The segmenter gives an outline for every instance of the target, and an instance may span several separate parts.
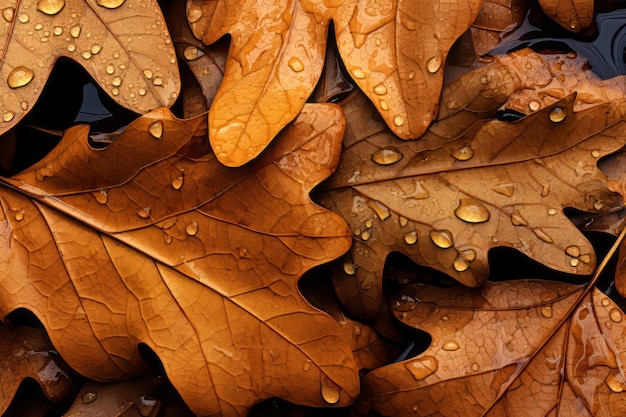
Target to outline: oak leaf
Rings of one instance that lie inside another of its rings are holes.
[[[594,270],[595,258],[592,246],[568,219],[563,210],[566,206],[589,212],[611,211],[623,206],[619,196],[609,191],[605,175],[595,166],[598,159],[622,147],[625,139],[622,133],[626,101],[605,103],[577,113],[573,111],[574,95],[538,112],[512,123],[495,120],[478,121],[456,136],[440,137],[431,133],[429,137],[414,143],[399,142],[390,132],[373,130],[350,110],[346,110],[348,125],[340,167],[327,183],[319,197],[321,204],[344,216],[353,232],[353,247],[337,285],[342,301],[356,314],[375,319],[385,308],[381,295],[382,273],[386,257],[392,251],[403,253],[419,264],[441,271],[468,286],[476,286],[485,282],[489,273],[488,252],[492,247],[511,247],[551,268],[568,273],[589,274]],[[486,67],[477,79],[498,84],[498,72]],[[433,147],[419,146],[431,139]]]
[[[108,148],[95,151],[87,145],[87,126],[69,128],[59,145],[37,165],[4,181],[1,191],[2,212],[0,254],[0,315],[25,307],[41,320],[57,350],[74,369],[96,381],[124,380],[146,371],[136,346],[142,342],[158,355],[170,380],[193,411],[199,415],[244,415],[251,405],[272,395],[306,405],[347,405],[358,393],[358,375],[350,347],[335,320],[308,304],[297,291],[297,281],[305,270],[338,257],[350,247],[349,232],[340,217],[312,203],[308,194],[314,186],[329,175],[338,161],[343,122],[340,109],[332,105],[310,105],[282,135],[280,143],[251,164],[240,169],[229,169],[218,163],[213,154],[198,154],[196,140],[206,136],[205,116],[184,121],[173,118],[167,109],[155,110],[129,125]]]
[[[231,35],[231,44],[223,81],[209,112],[210,140],[219,160],[226,165],[237,166],[244,164],[259,154],[282,128],[297,115],[316,85],[323,67],[328,25],[333,20],[339,52],[348,71],[357,84],[372,101],[393,131],[402,138],[417,138],[424,132],[437,113],[439,95],[443,79],[443,69],[450,46],[469,26],[477,15],[482,0],[394,2],[351,0],[328,2],[295,1],[267,3],[227,0],[189,0],[187,8],[187,16],[194,34],[206,44],[211,44],[227,34]]]
[[[7,1],[2,8],[2,17],[0,28],[0,42],[3,51],[0,55],[0,73],[3,80],[0,84],[0,133],[4,133],[19,122],[35,104],[57,59],[66,57],[78,62],[109,95],[121,105],[141,114],[158,107],[172,105],[178,96],[180,85],[175,54],[163,16],[156,1],[119,0],[28,0],[24,1]]]
[[[409,325],[428,331],[433,341],[426,350],[415,357],[375,370],[365,377],[365,388],[371,396],[373,407],[383,415],[510,416],[566,415],[587,416],[620,416],[626,412],[626,385],[624,360],[626,352],[623,312],[615,302],[595,287],[588,294],[583,287],[559,282],[517,281],[488,283],[478,290],[458,287],[445,289],[428,286],[410,286],[403,288],[394,305],[396,317]]]

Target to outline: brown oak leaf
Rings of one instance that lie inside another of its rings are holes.
[[[415,357],[377,369],[365,377],[365,390],[371,397],[373,407],[385,416],[537,416],[541,415],[620,416],[626,412],[626,369],[624,361],[626,355],[624,313],[616,303],[595,287],[590,294],[583,287],[558,282],[516,281],[488,283],[478,290],[458,287],[445,289],[428,286],[406,286],[394,302],[395,316],[405,323],[430,333],[433,341],[426,350]]]
[[[0,84],[0,133],[4,133],[19,122],[35,104],[57,59],[61,57],[66,57],[78,62],[109,95],[121,105],[141,114],[158,107],[172,105],[178,96],[180,84],[174,49],[160,9],[156,1],[122,0],[27,0],[23,1],[8,1],[1,6],[3,19],[0,24],[0,41],[2,48],[0,55],[0,73],[3,80]]]
[[[469,27],[480,9],[481,0],[394,2],[354,0],[328,1],[323,2],[306,0],[265,3],[249,0],[189,0],[187,8],[187,17],[195,35],[208,45],[229,33],[232,39],[223,81],[209,112],[210,140],[218,159],[226,165],[239,166],[256,157],[283,127],[296,116],[316,86],[323,67],[328,25],[333,20],[339,52],[348,71],[357,84],[372,101],[386,122],[397,135],[405,139],[420,137],[436,115],[443,78],[443,69],[450,46]]]
[[[0,194],[2,209],[0,254],[0,316],[22,307],[33,312],[45,326],[56,349],[72,367],[93,380],[108,381],[129,378],[146,371],[136,345],[143,342],[159,356],[170,381],[197,415],[245,415],[249,407],[262,399],[274,396],[305,405],[347,405],[358,393],[358,374],[349,344],[335,320],[308,304],[297,291],[297,280],[308,269],[338,257],[350,247],[349,231],[340,217],[310,202],[309,191],[332,172],[338,160],[344,122],[340,109],[333,105],[308,105],[295,122],[282,133],[280,143],[242,169],[227,169],[210,154],[195,153],[197,138],[206,137],[205,116],[187,120],[176,120],[166,108],[154,111],[130,124],[108,148],[94,151],[87,143],[88,126],[69,128],[59,145],[44,160],[18,175],[4,179]]]

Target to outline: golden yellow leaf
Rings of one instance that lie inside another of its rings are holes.
[[[133,377],[146,371],[136,346],[144,342],[161,360],[168,377],[192,410],[199,415],[245,415],[250,405],[274,395],[305,406],[345,405],[358,395],[358,376],[351,349],[335,320],[308,304],[297,291],[297,281],[306,270],[342,255],[350,243],[345,223],[338,216],[310,202],[309,190],[329,175],[338,161],[343,122],[340,110],[332,105],[310,105],[282,135],[282,141],[253,163],[238,170],[221,166],[212,154],[193,153],[194,141],[207,133],[202,127],[205,116],[184,121],[174,119],[166,109],[154,111],[132,123],[108,148],[96,151],[88,147],[86,125],[69,129],[58,146],[39,163],[23,173],[7,179],[1,189],[2,217],[0,224],[0,316],[21,307],[30,310],[43,322],[57,350],[75,370],[99,382]]]
[[[79,63],[109,95],[121,105],[134,111],[143,113],[158,107],[172,105],[178,97],[180,85],[175,53],[162,13],[156,1],[122,0],[41,0],[13,1],[7,0],[0,7],[3,17],[0,21],[0,42],[3,51],[0,55],[0,125],[0,133],[5,132],[19,122],[34,105],[44,86],[55,62],[62,57],[67,57]]]
[[[451,2],[422,0],[415,3],[351,0],[331,2],[289,1],[268,4],[250,0],[192,1],[188,3],[187,16],[195,35],[205,43],[213,43],[226,34],[231,34],[231,44],[223,81],[211,106],[209,118],[211,144],[221,162],[230,166],[240,166],[257,156],[283,127],[297,115],[316,85],[323,67],[328,24],[334,21],[338,48],[346,68],[356,83],[372,101],[392,130],[401,138],[418,138],[436,116],[443,77],[443,69],[450,46],[472,23],[480,7],[481,0],[458,0]]]

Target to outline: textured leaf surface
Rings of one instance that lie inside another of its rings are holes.
[[[433,339],[427,350],[414,358],[375,370],[366,376],[365,383],[374,407],[384,415],[453,416],[533,416],[544,415],[619,416],[626,412],[626,386],[624,360],[626,353],[623,311],[607,296],[596,289],[579,300],[584,288],[568,284],[543,281],[513,281],[486,284],[480,289],[453,288],[448,290],[427,286],[408,286],[394,303],[396,316],[407,324],[428,331]]]
[[[0,84],[0,133],[5,132],[19,122],[34,105],[43,88],[56,60],[61,57],[66,57],[78,62],[109,95],[121,105],[137,112],[143,113],[158,107],[172,105],[178,96],[180,85],[174,49],[160,9],[156,1],[120,0],[33,0],[19,1],[3,0],[0,6],[4,19],[0,19],[0,75],[3,80]]]
[[[196,36],[207,44],[215,42],[225,34],[230,34],[232,39],[223,81],[209,112],[210,140],[219,160],[228,166],[240,166],[257,156],[282,128],[297,115],[317,83],[323,67],[328,25],[332,19],[335,26],[338,49],[352,78],[372,101],[393,131],[402,138],[415,138],[422,134],[436,115],[443,78],[443,68],[450,46],[467,29],[478,13],[481,0],[460,0],[451,2],[423,0],[416,3],[352,0],[332,2],[291,1],[260,3],[256,1],[210,0],[189,0],[187,8],[187,17]]]
[[[575,33],[579,33],[589,28],[593,22],[594,12],[594,0],[539,0],[539,3],[546,14],[562,26],[567,29]]]
[[[74,369],[93,379],[103,381],[132,377],[145,371],[136,344],[145,343],[159,356],[170,380],[193,411],[200,415],[244,415],[251,404],[273,395],[306,405],[346,404],[358,394],[358,375],[349,345],[334,319],[305,302],[297,290],[297,281],[305,270],[337,257],[347,250],[350,242],[344,221],[334,214],[313,204],[308,197],[311,188],[328,176],[338,160],[343,121],[339,109],[331,105],[311,105],[283,135],[279,145],[250,165],[238,170],[224,168],[212,155],[190,154],[196,139],[207,133],[200,128],[204,117],[183,121],[174,119],[166,109],[152,112],[130,125],[110,147],[99,151],[90,150],[86,140],[87,126],[71,128],[54,151],[33,168],[7,180],[2,189],[0,304],[3,315],[19,307],[33,311],[46,327],[56,348]]]

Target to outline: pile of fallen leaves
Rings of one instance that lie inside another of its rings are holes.
[[[143,417],[194,416],[623,416],[626,412],[626,244],[624,238],[626,159],[626,12],[611,0],[599,6],[588,0],[243,1],[225,0],[29,0],[3,5],[0,99],[0,409],[2,416]]]

